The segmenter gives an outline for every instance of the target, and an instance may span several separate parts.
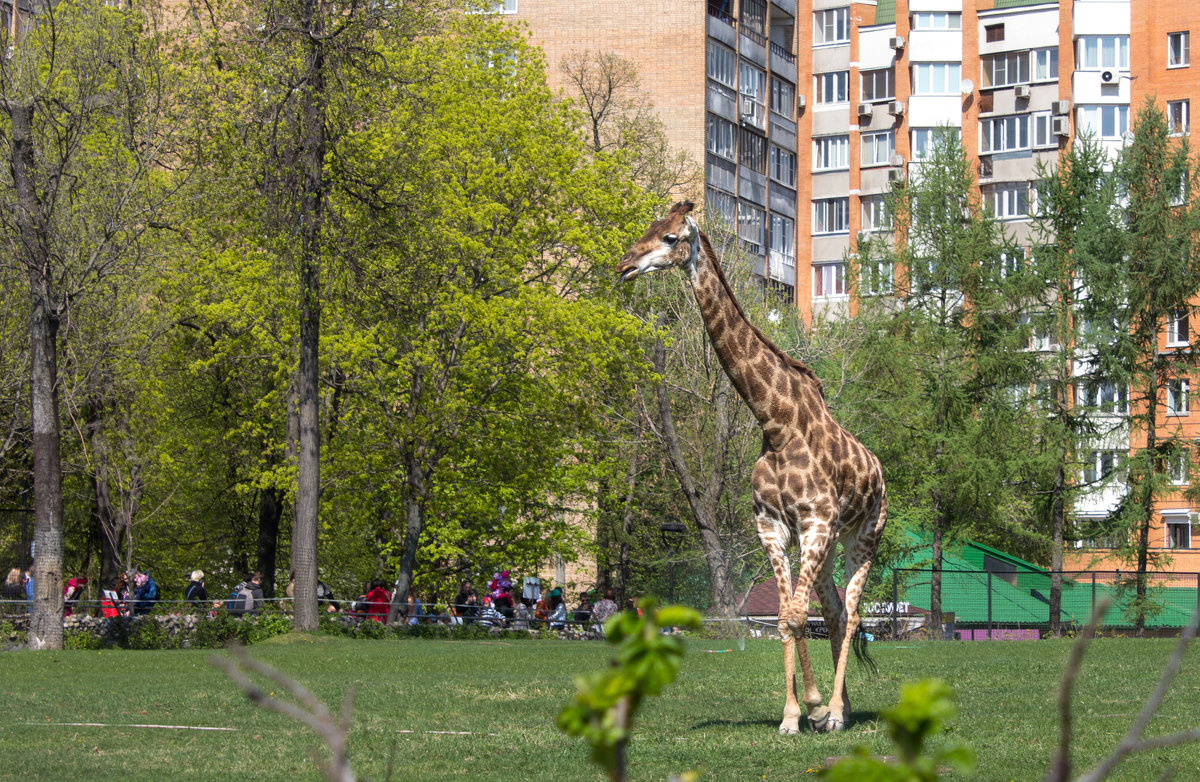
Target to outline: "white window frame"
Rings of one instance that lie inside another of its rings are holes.
[[[710,113],[707,117],[707,124],[706,143],[708,152],[733,162],[737,161],[737,126],[721,117]]]
[[[847,103],[849,99],[848,81],[850,72],[844,70],[819,73],[814,75],[815,88],[814,86],[815,102],[820,105],[834,105]]]
[[[1180,510],[1163,510],[1161,513],[1164,531],[1164,548],[1182,550],[1191,549],[1193,537],[1192,532],[1192,521],[1190,511]]]
[[[738,59],[735,51],[721,44],[713,39],[709,38],[708,43],[706,69],[708,78],[731,89],[737,90],[737,75]]]
[[[793,220],[781,215],[772,213],[769,217],[770,228],[768,235],[770,258],[773,264],[778,260],[786,267],[795,269],[795,255],[794,251],[795,237],[795,225]]]
[[[1190,135],[1190,103],[1189,99],[1180,100],[1167,102],[1166,120],[1169,134],[1175,136]]]
[[[1167,33],[1167,68],[1179,68],[1190,67],[1190,31],[1179,31]]]
[[[850,10],[848,6],[843,7],[817,10],[814,11],[813,42],[815,46],[834,45],[848,43],[850,39]]]
[[[862,230],[866,232],[885,232],[892,230],[892,223],[891,218],[887,211],[886,201],[882,195],[860,196],[861,220]]]
[[[999,88],[1021,84],[1026,84],[1030,82],[1030,51],[1008,52],[989,55],[984,55],[981,59],[981,74],[982,86],[986,88]]]
[[[742,201],[738,201],[738,234],[744,246],[754,254],[763,255],[765,240],[765,210]]]
[[[1008,183],[983,188],[982,197],[985,206],[997,220],[1021,220],[1029,218],[1031,201],[1029,183]]]
[[[961,76],[961,63],[955,62],[928,62],[926,63],[913,63],[912,68],[911,94],[915,96],[926,95],[958,95],[960,90]]]
[[[719,216],[726,226],[732,229],[735,225],[737,213],[737,204],[736,197],[730,194],[710,187],[706,189],[706,206],[709,213]]]
[[[849,168],[849,135],[837,135],[835,136],[819,136],[813,138],[814,152],[814,171],[826,171],[843,170]]]
[[[861,71],[862,98],[863,102],[875,102],[888,101],[895,98],[895,65],[886,68],[874,69]],[[883,91],[878,90],[881,78],[883,82]]]
[[[1169,483],[1174,486],[1185,486],[1189,484],[1190,455],[1188,449],[1184,448],[1178,452],[1171,454],[1168,459],[1167,470]]]
[[[1058,137],[1052,133],[1052,114],[1048,112],[1035,112],[1030,115],[1032,148],[1057,147],[1058,143]]]
[[[1054,81],[1058,80],[1058,48],[1043,48],[1031,50],[1031,80],[1035,82]]]
[[[858,288],[861,294],[871,296],[882,296],[889,295],[894,292],[894,264],[890,259],[878,258],[873,259],[867,258],[860,261]]]
[[[770,111],[790,119],[794,119],[795,105],[795,86],[789,82],[773,75],[770,80]]]
[[[814,299],[828,300],[849,297],[846,282],[845,265],[842,261],[823,263],[814,263],[812,267],[813,271],[813,293]]]
[[[961,30],[961,12],[938,12],[911,12],[911,29],[915,31],[938,31]]]
[[[1166,415],[1171,416],[1185,417],[1189,415],[1189,383],[1187,379],[1176,378],[1167,380]]]
[[[1029,149],[1030,114],[1021,114],[984,118],[980,119],[980,154],[988,154]]]
[[[790,188],[796,188],[797,160],[795,153],[773,144],[768,144],[768,174],[771,179]]]
[[[1129,35],[1097,35],[1095,36],[1080,36],[1077,40],[1077,55],[1076,66],[1078,70],[1129,70],[1130,48]]]
[[[1129,395],[1127,386],[1107,379],[1082,381],[1076,387],[1077,403],[1083,407],[1094,408],[1095,412],[1100,414],[1123,415],[1128,414],[1129,408]]]
[[[827,235],[844,234],[849,232],[849,197],[835,197],[834,198],[818,199],[813,199],[813,235]]]
[[[1190,343],[1189,310],[1179,309],[1169,312],[1167,323],[1167,347],[1187,347]]]
[[[742,59],[739,63],[739,84],[738,89],[739,95],[751,98],[759,107],[766,107],[766,71]]]
[[[889,131],[874,133],[862,133],[861,138],[861,167],[867,167],[885,165],[890,165],[892,156],[895,151],[895,142],[894,131]]]
[[[1120,468],[1123,452],[1111,449],[1099,449],[1090,452],[1084,461],[1081,477],[1085,483],[1092,484],[1104,481]]]
[[[1105,140],[1124,140],[1129,132],[1129,106],[1121,104],[1104,104],[1098,105],[1082,106],[1078,108],[1076,130],[1080,132],[1086,129],[1091,130],[1098,139]],[[1110,126],[1106,133],[1106,125]]]
[[[912,160],[917,161],[927,159],[934,145],[938,133],[944,132],[948,129],[941,127],[928,127],[926,128],[912,128],[911,133],[911,140],[910,149]],[[961,139],[961,131],[957,128],[949,128],[948,130],[955,135],[956,139]]]

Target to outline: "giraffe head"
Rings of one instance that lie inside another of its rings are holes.
[[[620,281],[627,282],[641,275],[673,266],[683,268],[694,265],[699,241],[699,229],[695,221],[687,214],[695,207],[691,201],[677,202],[665,217],[652,223],[644,235],[632,246],[619,263],[616,270]]]

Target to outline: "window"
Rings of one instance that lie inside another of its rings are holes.
[[[793,269],[795,265],[794,252],[794,240],[795,234],[794,221],[789,218],[780,215],[772,214],[770,218],[770,229],[769,233],[770,247],[770,259],[773,265],[779,263]]]
[[[518,11],[518,0],[498,0],[490,4],[483,12],[494,14],[516,14]]]
[[[1188,476],[1189,470],[1189,452],[1185,449],[1175,453],[1171,454],[1168,459],[1167,465],[1168,469],[1168,477],[1170,484],[1178,486],[1186,485],[1190,482]]]
[[[981,120],[981,153],[989,153],[1029,148],[1029,115],[1018,115],[1014,116],[996,117]]]
[[[707,77],[730,88],[736,88],[737,58],[735,52],[711,39],[708,40]]]
[[[1167,381],[1167,415],[1180,416],[1187,416],[1189,412],[1189,394],[1188,381],[1184,379],[1172,379]]]
[[[763,210],[743,202],[738,202],[738,234],[747,250],[760,256],[763,252],[764,238],[764,222],[765,214]]]
[[[936,138],[949,134],[957,142],[960,136],[958,128],[942,128],[914,128],[911,133],[911,154],[913,160],[923,160],[932,156]]]
[[[814,137],[814,170],[820,171],[844,169],[849,167],[848,153],[849,149],[849,135]]]
[[[1118,414],[1122,415],[1128,413],[1128,387],[1109,380],[1091,380],[1079,384],[1076,391],[1077,395],[1077,404],[1084,407],[1093,408],[1095,412],[1106,414]]]
[[[912,14],[911,26],[913,30],[961,30],[961,12],[919,12]]]
[[[738,155],[738,163],[762,174],[766,174],[767,150],[767,143],[766,138],[743,127],[740,131]]]
[[[981,58],[982,68],[982,87],[1002,87],[1011,85],[1028,83],[1030,79],[1030,56],[1028,52],[1019,52],[984,56]]]
[[[1164,510],[1162,514],[1165,528],[1165,540],[1167,548],[1176,549],[1190,549],[1192,540],[1190,515],[1187,511],[1171,513]]]
[[[1085,456],[1082,476],[1085,483],[1097,483],[1106,479],[1114,473],[1121,463],[1122,452],[1113,450],[1096,450]]]
[[[890,260],[882,259],[864,259],[860,265],[859,274],[859,289],[862,294],[869,295],[887,295],[893,292],[894,284],[893,264]]]
[[[1173,135],[1185,135],[1189,133],[1189,100],[1181,100],[1167,102],[1167,113],[1166,117],[1167,121],[1168,132]]]
[[[742,0],[741,7],[741,22],[743,27],[747,27],[760,35],[764,34],[766,15],[766,5],[765,0]]]
[[[816,87],[816,103],[821,104],[838,103],[848,101],[848,71],[837,71],[815,75]]]
[[[1060,347],[1056,336],[1048,324],[1041,318],[1036,322],[1028,315],[1022,315],[1018,317],[1020,323],[1027,326],[1033,323],[1028,349],[1037,352],[1046,352],[1056,350]]]
[[[1187,67],[1190,62],[1190,34],[1188,30],[1180,32],[1168,33],[1168,45],[1167,68]]]
[[[1032,75],[1033,81],[1049,81],[1058,79],[1058,48],[1047,48],[1034,50],[1032,54]]]
[[[861,139],[862,161],[861,166],[890,165],[890,160],[894,150],[894,132],[889,132],[863,134]]]
[[[1190,340],[1189,327],[1189,312],[1185,310],[1173,310],[1170,315],[1167,324],[1167,347],[1187,346]]]
[[[814,44],[820,44],[845,43],[849,41],[849,7],[814,11]]]
[[[989,43],[1005,41],[1005,27],[1004,23],[985,25],[985,41]]]
[[[1078,41],[1078,56],[1077,63],[1079,68],[1095,70],[1104,69],[1129,69],[1129,35],[1118,35],[1116,36],[1081,36]]]
[[[1079,109],[1077,121],[1080,131],[1088,130],[1101,139],[1114,140],[1123,139],[1129,130],[1129,107],[1122,105],[1106,105],[1102,106],[1086,106]]]
[[[814,288],[814,298],[829,298],[847,295],[845,275],[845,268],[842,262],[833,263],[813,264]]]
[[[874,101],[889,100],[894,98],[894,67],[882,69],[862,71],[862,100],[867,101]]]
[[[1057,138],[1052,132],[1052,115],[1048,112],[1039,112],[1031,115],[1031,120],[1033,127],[1033,146],[1038,147],[1057,146],[1058,142]]]
[[[861,196],[862,230],[867,232],[888,230],[892,228],[891,218],[887,211],[884,198],[880,195]]]
[[[982,195],[985,208],[997,219],[1023,219],[1029,216],[1029,185],[1021,182],[1020,184],[991,187],[985,188]]]
[[[777,77],[771,76],[770,109],[776,113],[789,118],[794,115],[795,88],[792,84]]]
[[[959,90],[961,67],[960,63],[917,63],[912,66],[913,74],[912,95],[959,95]]]
[[[765,103],[765,80],[766,76],[764,71],[743,60],[740,64],[740,79],[739,90],[740,94],[751,97],[758,103]]]
[[[849,231],[848,211],[849,201],[848,196],[839,198],[821,199],[814,200],[814,234],[845,233]]]
[[[769,145],[768,172],[771,179],[794,189],[796,182],[796,154],[775,145]]]
[[[732,228],[735,222],[737,210],[735,197],[731,195],[712,188],[706,188],[706,204],[709,213],[720,217],[727,227]]]
[[[720,117],[711,114],[707,116],[707,148],[708,152],[733,161],[736,157],[736,135],[737,129],[735,125]]]

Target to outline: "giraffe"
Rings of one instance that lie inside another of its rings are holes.
[[[622,283],[659,269],[677,267],[686,272],[715,352],[736,390],[758,420],[763,431],[763,449],[751,475],[757,532],[773,569],[779,593],[779,628],[784,650],[785,702],[780,733],[797,733],[802,712],[796,689],[795,664],[798,653],[803,680],[803,701],[810,729],[817,731],[843,730],[851,714],[845,679],[848,655],[860,623],[858,605],[886,519],[886,495],[881,467],[877,457],[834,420],[824,400],[822,383],[808,367],[787,355],[748,320],[726,280],[709,240],[690,215],[692,202],[677,202],[663,219],[655,221],[619,262],[616,273]],[[805,640],[809,594],[815,586],[829,633],[836,675],[827,707],[816,685]],[[848,577],[844,603],[833,582],[836,545],[842,543]],[[795,543],[801,551],[794,590],[788,550]]]

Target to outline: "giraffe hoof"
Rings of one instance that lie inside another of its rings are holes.
[[[825,707],[819,707],[811,712],[808,717],[809,728],[813,731],[819,733],[840,731],[845,729],[845,721],[843,716],[835,714],[829,709]]]
[[[799,717],[786,717],[785,718],[779,727],[779,733],[782,735],[794,735],[799,733]]]

